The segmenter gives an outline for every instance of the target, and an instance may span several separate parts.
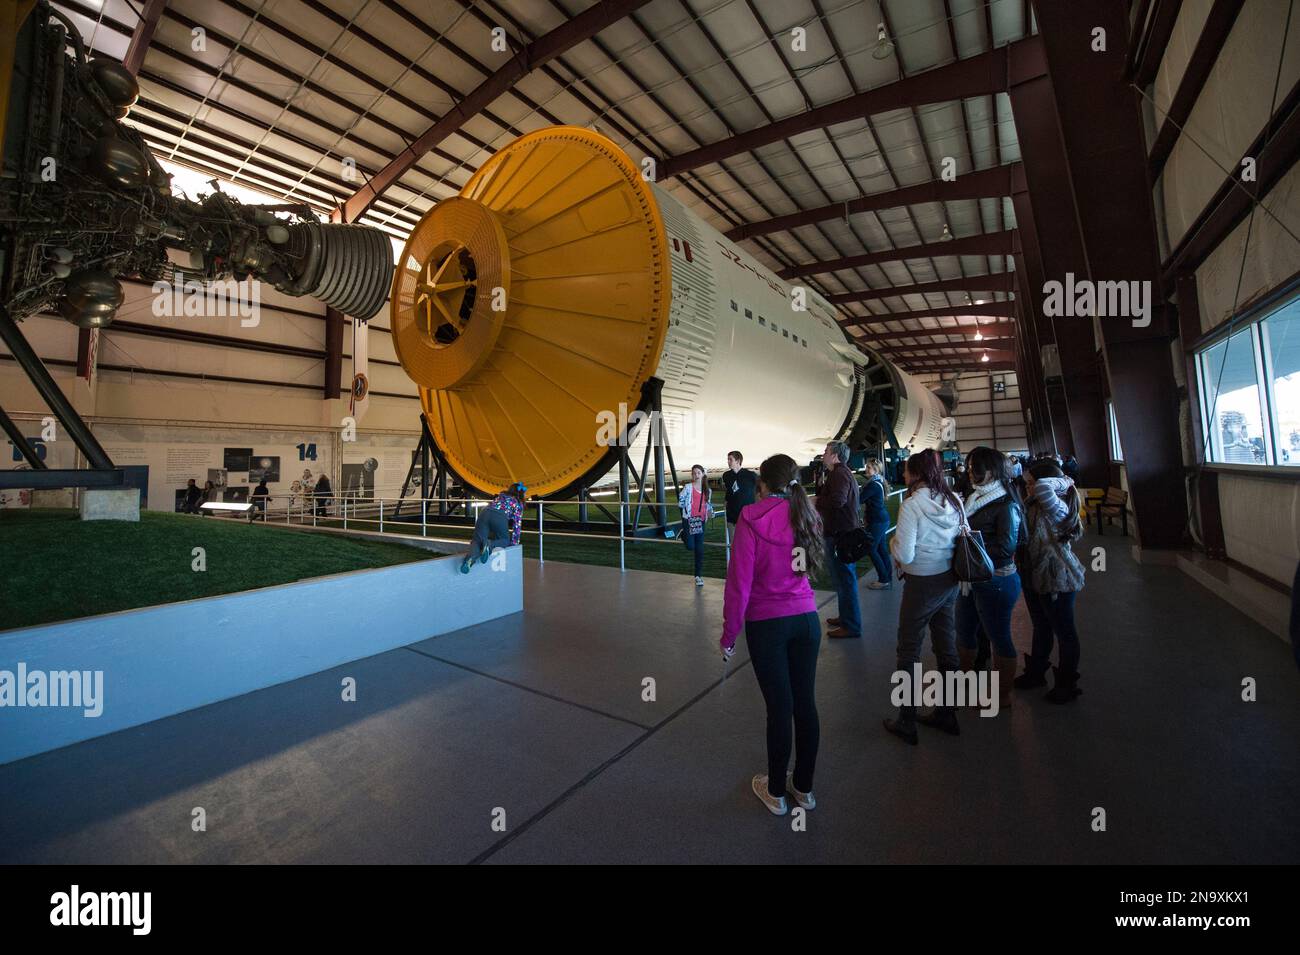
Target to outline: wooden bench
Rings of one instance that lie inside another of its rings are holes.
[[[1122,532],[1126,536],[1128,535],[1127,522],[1127,492],[1119,488],[1111,487],[1106,490],[1104,498],[1093,504],[1097,518],[1097,526],[1099,535],[1103,533],[1103,517],[1109,511],[1118,513],[1121,519]]]

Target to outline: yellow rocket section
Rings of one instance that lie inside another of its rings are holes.
[[[598,441],[599,413],[636,409],[644,382],[655,373],[667,329],[671,290],[668,238],[649,184],[617,144],[584,128],[557,126],[524,135],[489,159],[456,197],[436,204],[414,229],[395,271],[391,303],[393,344],[404,368],[418,386],[429,429],[455,471],[480,490],[498,490],[520,480],[541,497],[570,485],[597,465],[609,449]]]

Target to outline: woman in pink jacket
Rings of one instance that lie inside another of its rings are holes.
[[[774,455],[760,465],[758,501],[743,508],[736,526],[725,590],[724,627],[720,645],[725,659],[730,657],[741,629],[745,630],[747,646],[767,711],[768,774],[754,775],[751,788],[772,814],[783,815],[787,812],[786,791],[807,811],[815,807],[812,786],[820,730],[814,697],[814,682],[821,630],[810,579],[822,566],[824,555],[820,518],[799,482],[797,463],[787,455]],[[793,743],[796,759],[793,774],[786,778]]]

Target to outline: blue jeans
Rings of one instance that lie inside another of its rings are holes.
[[[844,564],[836,558],[833,538],[824,538],[827,567],[838,596],[838,615],[841,628],[851,635],[861,635],[861,619],[856,570],[856,564]]]
[[[705,548],[704,543],[704,534],[691,534],[686,531],[684,523],[682,531],[687,549],[694,552],[694,575],[702,578],[703,561]]]
[[[892,584],[893,576],[892,562],[889,550],[887,534],[889,526],[887,522],[869,525],[867,529],[874,541],[874,548],[869,556],[876,571],[879,582],[886,584]]]
[[[997,656],[1015,658],[1017,654],[1011,635],[1012,614],[1022,590],[1018,573],[971,584],[969,595],[959,595],[956,605],[956,626],[959,647],[974,650],[977,645],[977,633],[981,625],[993,646]]]
[[[1080,655],[1080,643],[1074,619],[1075,592],[1052,594],[1038,594],[1026,588],[1024,592],[1026,604],[1033,624],[1031,656],[1045,664],[1050,660],[1054,637],[1059,646],[1058,665],[1067,673],[1077,672]]]

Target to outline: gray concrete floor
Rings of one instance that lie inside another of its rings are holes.
[[[0,767],[0,862],[917,862],[1176,863],[1300,862],[1300,679],[1288,646],[1171,568],[1136,565],[1123,537],[1081,541],[1080,554],[1105,546],[1109,570],[1092,574],[1079,603],[1084,696],[1074,706],[1056,707],[1024,692],[1011,712],[992,720],[964,714],[959,739],[926,731],[915,749],[884,734],[899,592],[863,592],[865,639],[823,643],[818,680],[822,743],[815,789],[819,804],[802,832],[765,812],[748,790],[750,776],[765,769],[762,703],[742,644],[726,681],[714,646],[720,630],[722,583],[710,580],[699,592],[688,577],[529,561],[525,612],[154,723]],[[340,680],[356,677],[358,701],[340,701]],[[1241,680],[1258,681],[1258,703],[1241,702]],[[1094,807],[1106,809],[1106,832],[1091,831]],[[195,807],[206,810],[207,832],[190,828]],[[1028,630],[1021,608],[1016,642],[1027,648]],[[655,700],[643,700],[645,678],[655,680]]]

